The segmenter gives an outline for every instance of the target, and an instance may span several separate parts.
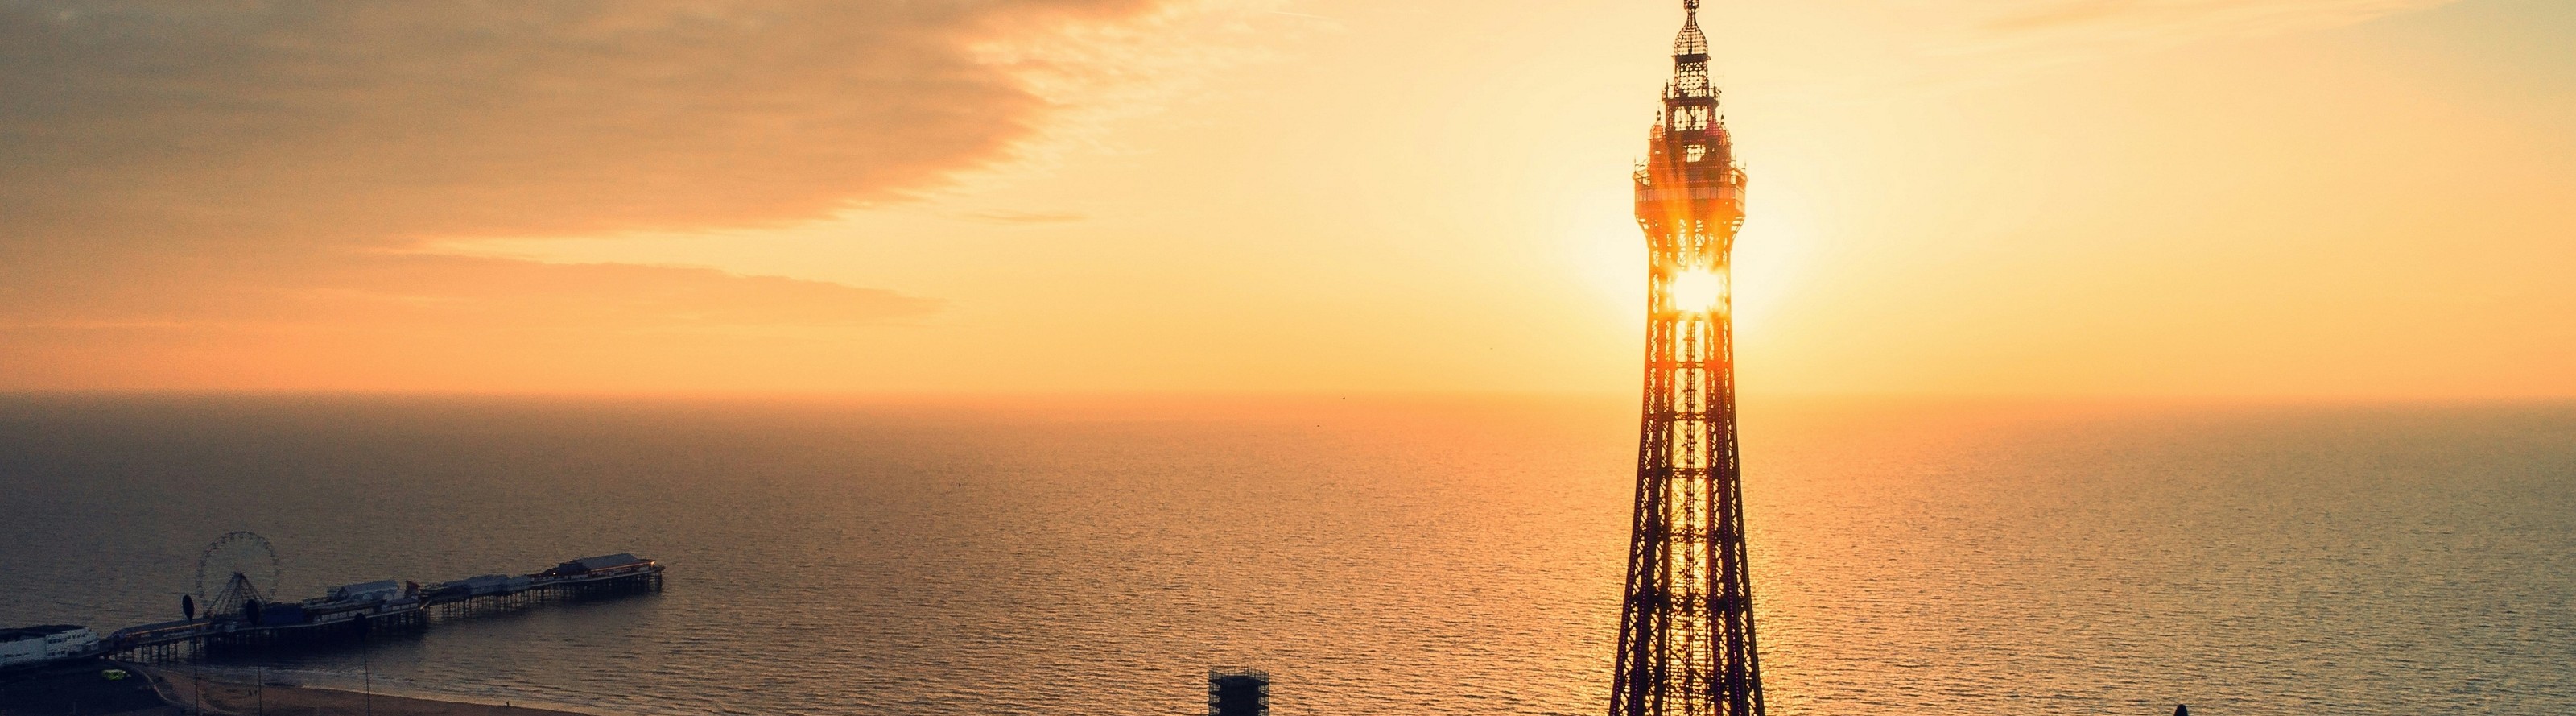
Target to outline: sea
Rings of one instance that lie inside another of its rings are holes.
[[[1203,714],[1209,667],[1267,670],[1275,715],[1604,713],[1633,486],[1636,403],[1614,396],[1042,396],[763,398],[81,394],[0,396],[0,625],[76,623],[104,630],[176,618],[209,541],[238,529],[271,544],[289,597],[313,596],[338,583],[531,572],[575,557],[632,551],[669,567],[658,595],[501,613],[346,649],[206,666],[280,681],[624,714]],[[1762,673],[1771,714],[2171,714],[2503,714],[2576,714],[2576,403],[2269,404],[1769,398],[1743,404],[1745,486]]]

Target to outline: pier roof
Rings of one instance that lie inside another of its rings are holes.
[[[0,641],[13,641],[27,638],[48,636],[73,631],[87,629],[81,625],[55,624],[57,625],[41,625],[12,628],[0,628]]]
[[[579,565],[584,570],[594,571],[643,563],[647,561],[629,553],[618,553],[618,554],[581,558],[574,560],[571,564]]]

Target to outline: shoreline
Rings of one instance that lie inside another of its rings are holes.
[[[241,716],[335,716],[367,714],[378,716],[595,716],[587,713],[548,708],[436,698],[374,694],[330,688],[277,684],[261,685],[208,677],[202,680],[205,713]],[[127,669],[146,675],[165,702],[175,709],[194,709],[199,695],[193,679],[160,668],[126,665]]]

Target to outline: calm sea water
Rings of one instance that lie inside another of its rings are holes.
[[[0,398],[0,623],[74,622],[110,628],[174,617],[203,543],[228,529],[257,530],[281,550],[290,594],[389,576],[425,581],[543,567],[573,556],[634,550],[672,567],[663,595],[485,619],[375,646],[274,664],[303,681],[347,684],[364,668],[379,687],[646,714],[1186,714],[1202,712],[1204,668],[1235,663],[1273,671],[1278,714],[1595,714],[1601,711],[1627,520],[1634,413],[1626,401],[1507,399],[834,403],[385,398]],[[1759,402],[1747,405],[1748,488],[1765,675],[1776,714],[2158,714],[2183,701],[2202,714],[2576,714],[2576,406],[2182,407]]]

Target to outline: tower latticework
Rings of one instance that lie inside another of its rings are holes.
[[[1685,0],[1686,21],[1673,47],[1674,76],[1663,92],[1663,110],[1650,135],[1648,156],[1634,174],[1635,212],[1649,246],[1645,375],[1632,534],[1610,706],[1610,716],[1760,716],[1764,711],[1747,563],[1738,449],[1729,274],[1732,243],[1743,218],[1744,172],[1737,166],[1708,67],[1708,44],[1696,21],[1699,0]]]

